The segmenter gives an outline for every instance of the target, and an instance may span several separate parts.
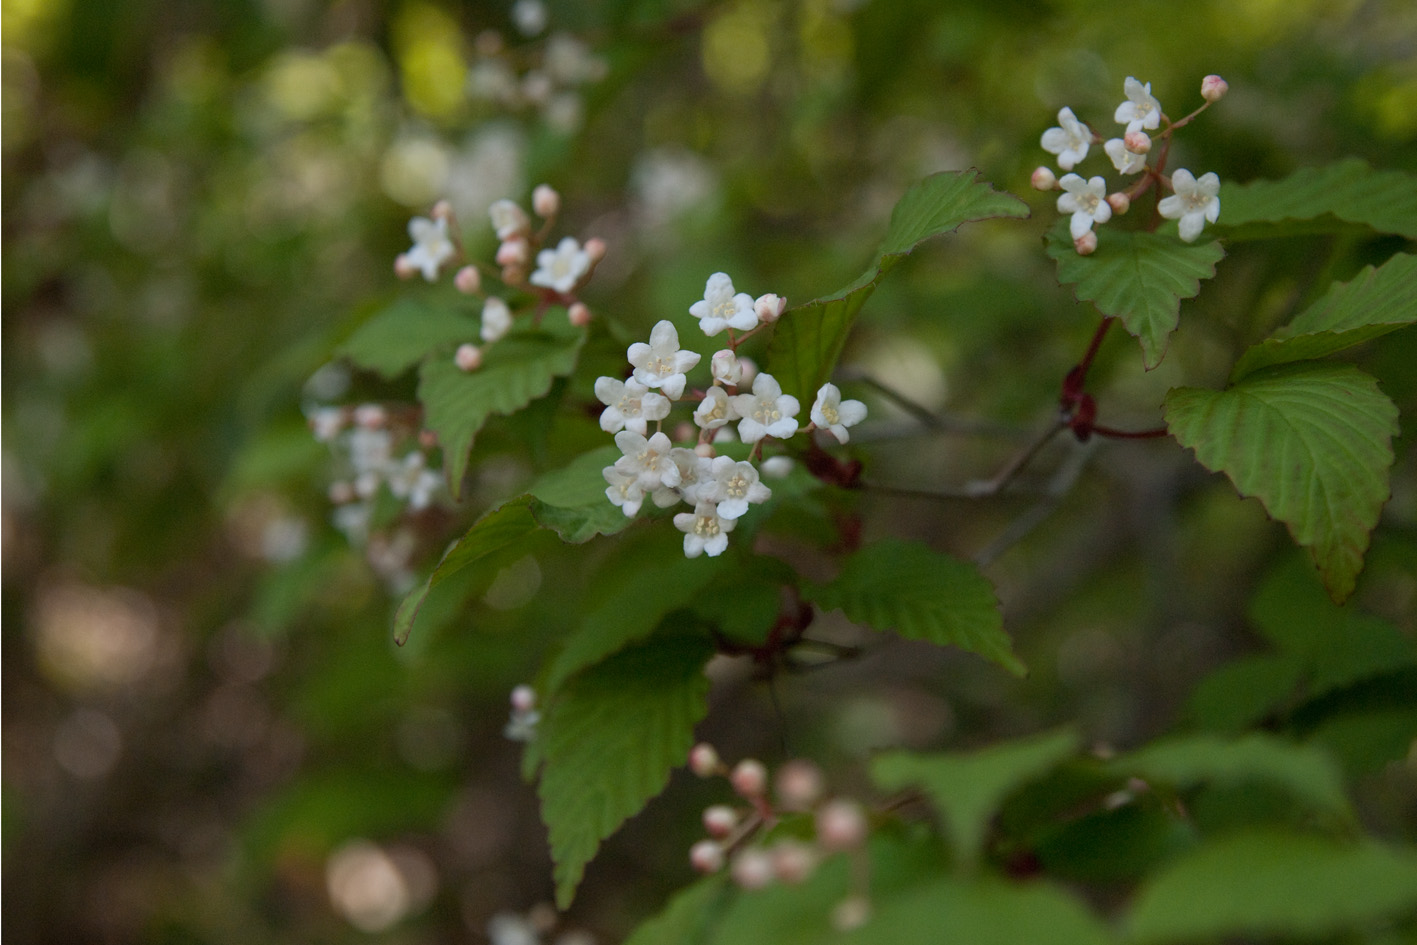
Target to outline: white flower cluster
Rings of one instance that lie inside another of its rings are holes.
[[[712,385],[703,391],[688,391],[688,375],[702,360],[701,354],[681,349],[677,328],[667,319],[656,323],[647,342],[635,342],[626,350],[632,376],[624,380],[602,376],[595,382],[595,395],[605,406],[600,418],[601,429],[613,434],[623,456],[603,470],[607,498],[628,516],[637,515],[647,495],[661,509],[685,502],[694,510],[675,515],[674,524],[684,535],[684,550],[687,557],[717,556],[727,548],[728,536],[751,505],[764,502],[772,495],[754,462],[767,438],[782,439],[813,429],[827,430],[841,442],[849,441],[847,428],[865,419],[866,407],[857,400],[842,401],[840,391],[832,384],[823,385],[810,411],[812,425],[799,432],[797,417],[802,407],[795,396],[784,394],[778,381],[736,354],[736,348],[762,325],[775,322],[785,310],[787,301],[772,293],[756,298],[736,292],[728,274],[716,273],[707,280],[704,297],[688,309],[709,337],[728,330],[728,346],[711,356]],[[661,428],[675,401],[698,401],[692,417],[699,430],[695,446],[676,446]],[[755,445],[748,461],[717,455],[714,444],[733,439],[732,423],[741,442]]]
[[[568,134],[577,130],[584,120],[580,87],[601,81],[609,72],[606,62],[593,54],[585,43],[567,32],[552,33],[541,45],[510,49],[501,33],[491,29],[479,35],[475,42],[476,58],[469,68],[466,89],[471,98],[487,102],[511,112],[533,111],[555,131]],[[534,0],[521,0],[513,8],[513,18],[518,31],[529,38],[542,34],[547,25],[546,6]]]
[[[595,938],[589,933],[581,929],[557,930],[559,915],[551,905],[543,903],[533,906],[525,915],[509,912],[499,912],[492,916],[485,928],[490,945],[595,945]]]
[[[426,454],[417,447],[401,455],[395,455],[396,438],[391,426],[388,411],[379,404],[364,404],[357,407],[321,407],[310,412],[309,421],[316,440],[328,443],[344,461],[346,476],[335,481],[329,488],[330,499],[336,504],[335,523],[355,545],[368,541],[374,501],[382,486],[414,512],[428,508],[441,493],[443,478],[437,470],[429,468]]]
[[[1115,214],[1125,214],[1132,201],[1155,185],[1169,187],[1173,194],[1160,200],[1156,209],[1163,218],[1179,220],[1179,234],[1186,243],[1197,239],[1206,222],[1216,222],[1219,212],[1219,178],[1212,172],[1196,178],[1188,170],[1178,169],[1168,178],[1162,173],[1172,134],[1225,94],[1229,86],[1218,76],[1206,76],[1201,89],[1205,104],[1175,123],[1165,118],[1160,102],[1151,94],[1151,85],[1128,76],[1124,84],[1125,100],[1115,108],[1114,120],[1125,128],[1122,136],[1103,141],[1066,106],[1058,112],[1059,125],[1044,132],[1040,142],[1043,149],[1056,156],[1059,169],[1069,172],[1086,158],[1093,144],[1100,143],[1117,171],[1124,175],[1144,175],[1130,188],[1109,194],[1103,176],[1086,177],[1067,172],[1060,180],[1049,167],[1039,167],[1032,176],[1033,187],[1042,190],[1062,189],[1057,202],[1058,211],[1070,215],[1070,231],[1077,252],[1084,255],[1094,252],[1098,241],[1092,226],[1105,223]],[[1148,162],[1154,136],[1165,140],[1154,168]]]

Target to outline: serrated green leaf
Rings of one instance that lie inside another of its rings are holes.
[[[620,652],[574,677],[551,703],[537,733],[544,759],[539,789],[543,819],[548,828],[558,907],[566,908],[600,843],[665,787],[672,769],[684,763],[693,744],[693,727],[707,712],[708,681],[702,668],[714,649],[706,639],[690,637],[659,638]]]
[[[476,371],[464,372],[449,358],[434,358],[426,361],[420,371],[418,397],[425,409],[424,426],[436,433],[443,451],[449,486],[455,497],[459,496],[469,462],[469,455],[475,436],[491,414],[511,415],[549,392],[556,378],[570,374],[576,365],[579,349],[585,338],[585,331],[558,319],[548,319],[538,328],[519,323],[507,336],[485,349],[483,365]]]
[[[1199,291],[1201,280],[1214,277],[1216,264],[1225,254],[1218,241],[1185,244],[1175,234],[1100,228],[1096,252],[1086,256],[1077,254],[1065,219],[1048,231],[1046,253],[1056,260],[1059,284],[1075,286],[1074,294],[1079,301],[1091,301],[1102,315],[1119,318],[1129,333],[1138,338],[1142,348],[1145,368],[1150,370],[1161,362],[1178,321],[1181,300],[1194,297]]]
[[[933,551],[923,544],[890,539],[878,541],[852,554],[834,581],[804,588],[803,597],[825,609],[840,609],[852,620],[882,630],[892,630],[902,636],[946,646],[956,646],[985,657],[1017,675],[1026,675],[1026,668],[1013,653],[1011,640],[1003,629],[999,606],[992,586],[973,565]]]
[[[937,173],[911,185],[894,208],[889,228],[872,264],[848,286],[787,312],[778,323],[768,350],[766,368],[779,382],[784,392],[810,405],[821,385],[829,380],[857,314],[881,278],[923,240],[951,232],[965,223],[1000,217],[1026,218],[1029,214],[1027,205],[1013,195],[995,191],[989,183],[979,180],[977,170]]]
[[[981,853],[988,824],[1010,793],[1076,754],[1080,743],[1077,733],[1069,729],[1005,743],[971,753],[916,754],[905,752],[885,753],[874,759],[871,768],[872,779],[884,790],[897,790],[914,785],[923,787],[946,823],[954,850],[963,863],[975,863]]]
[[[1351,158],[1323,167],[1303,169],[1281,180],[1252,182],[1248,184],[1223,183],[1219,196],[1221,204],[1220,226],[1233,227],[1254,223],[1272,223],[1287,220],[1309,220],[1328,215],[1344,221],[1366,225],[1381,233],[1393,233],[1417,240],[1417,177],[1397,171],[1376,171],[1361,159]]]
[[[1179,387],[1168,392],[1164,406],[1168,428],[1182,445],[1195,451],[1198,461],[1209,470],[1224,472],[1242,495],[1258,497],[1271,516],[1285,523],[1296,543],[1310,551],[1331,598],[1340,603],[1351,594],[1382,505],[1389,495],[1388,477],[1393,458],[1390,439],[1397,431],[1397,408],[1378,388],[1375,380],[1352,366],[1304,362],[1264,369],[1223,391]]]
[[[1232,740],[1213,735],[1180,736],[1154,742],[1142,749],[1113,761],[1111,767],[1118,775],[1139,777],[1146,781],[1163,783],[1181,791],[1202,783],[1229,786],[1261,781],[1276,786],[1316,809],[1346,819],[1353,814],[1344,791],[1342,774],[1332,758],[1321,749],[1254,732]]]
[[[1417,852],[1366,842],[1343,844],[1321,837],[1270,831],[1257,831],[1224,836],[1196,849],[1147,882],[1139,893],[1126,920],[1129,941],[1137,945],[1274,936],[1320,937],[1360,927],[1417,908]]]
[[[479,326],[477,320],[448,306],[438,306],[410,298],[400,298],[365,322],[335,351],[336,355],[346,357],[359,367],[377,372],[384,377],[392,379],[423,360],[431,351],[477,339]]]
[[[1349,283],[1337,283],[1317,302],[1268,338],[1244,352],[1232,371],[1231,382],[1269,365],[1324,357],[1417,322],[1417,256],[1396,254],[1379,268],[1366,267]]]
[[[731,891],[722,873],[701,880],[676,893],[660,913],[637,927],[623,945],[697,945],[704,941],[711,922],[721,910]]]

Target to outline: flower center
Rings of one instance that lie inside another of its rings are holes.
[[[695,534],[704,537],[713,537],[718,535],[720,531],[717,515],[711,516],[705,515],[696,517],[694,528]]]
[[[840,416],[838,411],[834,406],[823,404],[820,409],[823,416],[826,421],[828,426],[839,424]]]
[[[782,415],[775,403],[770,403],[760,402],[755,408],[753,412],[753,419],[763,425],[769,425],[781,419]]]
[[[725,485],[725,492],[731,498],[743,498],[746,494],[748,490],[748,483],[745,477],[740,474],[735,474]]]
[[[617,405],[617,409],[625,416],[631,416],[639,414],[641,409],[641,402],[639,398],[633,397],[628,394],[623,394]]]

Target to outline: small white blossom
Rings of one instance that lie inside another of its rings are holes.
[[[652,330],[649,343],[637,342],[629,346],[627,353],[628,360],[634,367],[634,379],[650,388],[658,388],[672,400],[677,400],[683,393],[687,380],[685,373],[699,363],[700,354],[680,350],[677,330],[669,320],[660,320]]]
[[[627,429],[643,436],[647,434],[647,421],[664,419],[669,413],[671,404],[667,398],[633,379],[622,381],[605,375],[597,379],[594,389],[596,397],[607,406],[600,416],[600,426],[606,433],[615,433]]]
[[[720,518],[714,503],[699,501],[693,513],[682,513],[674,515],[674,525],[685,534],[684,551],[686,557],[693,558],[705,553],[711,557],[716,557],[726,549],[728,541],[727,533],[736,528],[737,520]]]
[[[530,275],[530,284],[541,286],[563,294],[571,292],[590,268],[591,263],[589,255],[573,237],[564,237],[555,250],[545,249],[537,253],[537,269]]]
[[[505,336],[511,328],[512,320],[512,314],[506,302],[495,296],[488,298],[484,304],[481,316],[480,336],[484,342],[491,344]]]
[[[715,484],[712,475],[712,459],[699,455],[695,450],[681,447],[677,447],[671,450],[671,459],[680,470],[680,481],[678,491],[683,500],[693,507],[700,501],[702,491],[706,488],[712,490]]]
[[[1092,132],[1078,120],[1069,107],[1064,107],[1058,113],[1059,127],[1051,128],[1044,132],[1041,138],[1041,145],[1043,149],[1058,156],[1059,167],[1066,171],[1072,170],[1075,165],[1086,157],[1092,141]]]
[[[511,12],[511,17],[518,30],[526,37],[533,37],[545,30],[548,20],[548,14],[545,4],[539,0],[518,0],[513,5]]]
[[[1121,138],[1108,139],[1104,144],[1104,150],[1113,163],[1115,168],[1122,174],[1132,174],[1141,172],[1147,165],[1147,152],[1137,152],[1128,148],[1125,140]]]
[[[626,517],[634,517],[638,512],[644,500],[644,489],[640,486],[638,474],[625,471],[613,465],[602,468],[602,474],[607,483],[606,495],[611,503],[621,508]]]
[[[1178,169],[1172,174],[1171,181],[1174,193],[1158,202],[1158,212],[1166,219],[1179,219],[1179,232],[1183,241],[1192,242],[1200,235],[1206,221],[1215,223],[1221,210],[1218,195],[1220,181],[1214,172],[1206,173],[1197,179],[1187,169]]]
[[[343,532],[350,543],[356,545],[362,545],[367,542],[371,525],[373,509],[372,504],[365,502],[352,502],[340,506],[333,511],[332,520],[336,528]]]
[[[615,444],[624,454],[615,464],[615,468],[628,474],[636,475],[642,488],[652,490],[664,486],[672,489],[680,484],[680,471],[670,457],[672,443],[662,431],[648,437],[626,430],[615,434]]]
[[[1113,118],[1117,123],[1126,125],[1129,132],[1145,129],[1153,130],[1159,127],[1162,111],[1159,101],[1150,94],[1151,83],[1142,83],[1130,75],[1124,82],[1124,89],[1127,99],[1117,107]]]
[[[430,503],[433,495],[441,483],[441,477],[436,473],[426,468],[426,458],[423,453],[415,451],[408,454],[401,464],[394,464],[388,473],[387,480],[391,493],[397,498],[407,500],[411,509],[420,510],[427,507]]]
[[[759,319],[752,297],[744,293],[735,293],[731,279],[727,274],[721,272],[711,275],[706,283],[704,298],[690,306],[689,313],[698,319],[705,334],[711,336],[717,334],[727,328],[750,330],[758,325]]]
[[[707,430],[715,430],[739,418],[726,392],[722,387],[714,386],[706,391],[704,399],[694,411],[694,421],[701,428]]]
[[[531,221],[523,209],[513,201],[506,199],[501,199],[490,205],[488,213],[494,229],[499,240],[505,241],[517,236],[528,236],[531,231]]]
[[[721,519],[734,520],[740,517],[747,511],[749,504],[759,504],[771,498],[771,490],[760,481],[758,470],[748,461],[734,461],[731,457],[719,456],[711,460],[710,471],[712,478],[712,487],[705,486],[699,490],[700,501],[711,496],[716,503],[717,513]]]
[[[324,407],[313,410],[307,418],[315,439],[320,442],[331,442],[344,429],[346,422],[346,414],[343,409],[334,407]]]
[[[727,386],[737,386],[742,378],[742,367],[735,353],[727,348],[713,354],[711,361],[711,371],[715,383]]]
[[[347,441],[350,461],[356,474],[371,472],[380,473],[388,466],[392,457],[392,436],[388,431],[356,427],[349,432]]]
[[[866,417],[867,411],[865,404],[857,400],[842,401],[840,390],[833,384],[827,383],[820,388],[810,412],[811,420],[818,428],[828,430],[840,443],[846,443],[850,439],[846,428],[860,422]]]
[[[1086,181],[1077,174],[1067,174],[1060,181],[1060,185],[1065,192],[1058,198],[1057,205],[1059,212],[1071,214],[1070,231],[1074,240],[1090,230],[1094,222],[1105,223],[1112,216],[1112,209],[1106,200],[1106,181],[1099,175]]]
[[[435,281],[440,267],[455,254],[456,248],[449,236],[446,216],[440,216],[435,220],[416,216],[408,223],[408,232],[414,243],[413,247],[401,257],[408,267],[419,270],[428,282]]]
[[[762,373],[755,378],[751,394],[734,395],[730,402],[742,418],[738,428],[739,437],[746,443],[754,443],[766,436],[784,438],[792,436],[797,430],[796,416],[800,409],[800,402],[793,395],[784,395],[777,381],[770,374]]]

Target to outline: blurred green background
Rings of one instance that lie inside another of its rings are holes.
[[[380,0],[3,0],[3,671],[5,932],[16,942],[483,942],[492,915],[525,912],[550,896],[549,866],[532,790],[518,779],[519,746],[503,738],[508,690],[534,674],[604,549],[539,547],[436,603],[402,651],[388,632],[397,590],[477,511],[511,494],[539,463],[526,429],[505,422],[480,441],[468,507],[423,517],[411,547],[353,549],[329,521],[330,452],[310,436],[302,409],[346,383],[336,369],[307,384],[364,316],[402,290],[391,271],[410,217],[449,197],[473,248],[490,249],[485,206],[548,180],[565,195],[564,231],[606,238],[612,251],[587,293],[597,313],[636,338],[661,317],[682,317],[711,271],[727,270],[743,290],[805,301],[855,277],[906,184],[931,171],[972,167],[1035,207],[1032,221],[984,224],[921,250],[871,300],[845,360],[950,420],[987,420],[984,431],[919,435],[906,414],[863,387],[874,417],[860,444],[872,480],[929,489],[989,475],[1043,417],[1097,322],[1056,285],[1039,239],[1056,214],[1026,183],[1059,106],[1106,127],[1127,75],[1147,80],[1173,117],[1196,107],[1203,75],[1224,74],[1233,92],[1180,136],[1170,165],[1244,181],[1356,154],[1381,167],[1417,170],[1417,8],[1403,0],[1199,0],[1193,3],[877,0],[546,2],[542,26],[532,5]],[[1193,683],[1226,657],[1256,648],[1243,608],[1262,577],[1294,556],[1282,530],[1168,441],[1050,452],[1030,488],[1083,458],[1091,464],[1041,527],[1021,535],[1036,496],[972,503],[859,496],[868,534],[917,536],[967,557],[985,551],[1031,679],[1018,682],[974,659],[876,644],[861,661],[776,681],[780,716],[764,687],[725,667],[705,729],[727,752],[779,753],[779,734],[845,772],[875,745],[969,745],[1075,718],[1094,741],[1126,747],[1174,724]],[[1263,335],[1328,278],[1345,278],[1394,245],[1320,236],[1237,246],[1184,319],[1164,365],[1145,375],[1134,343],[1113,333],[1093,381],[1106,423],[1155,426],[1161,394],[1178,382],[1220,384],[1239,345]],[[579,930],[611,943],[685,881],[705,789],[680,780],[606,848],[556,935]],[[1410,447],[1417,404],[1417,345],[1410,330],[1359,356],[1405,412],[1393,492],[1356,604],[1417,634],[1417,468]],[[1412,761],[1370,773],[1363,811],[1378,830],[1413,830]],[[410,398],[413,387],[354,377],[344,398]]]

